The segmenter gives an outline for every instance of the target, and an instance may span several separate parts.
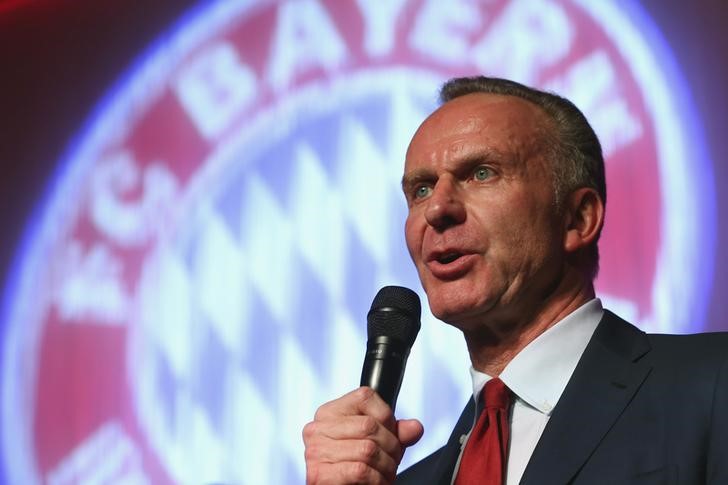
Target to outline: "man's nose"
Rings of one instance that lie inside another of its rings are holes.
[[[448,178],[440,178],[433,188],[433,192],[427,202],[427,207],[425,213],[426,222],[439,232],[451,226],[459,224],[465,221],[466,215],[466,211],[461,199],[460,188],[455,180]]]

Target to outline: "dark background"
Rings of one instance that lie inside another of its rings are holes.
[[[37,211],[59,160],[98,102],[117,80],[160,34],[169,28],[194,2],[190,0],[135,2],[116,0],[36,0],[32,1],[0,1],[0,161],[3,165],[0,180],[0,277],[4,287],[6,275],[31,215]],[[728,169],[728,137],[725,132],[728,121],[728,29],[728,3],[724,0],[641,0],[642,5],[665,37],[690,88],[705,130],[709,152],[713,161],[717,199],[717,248],[715,278],[708,316],[709,326],[714,329],[728,329],[724,315],[728,309],[728,300],[724,296],[728,287],[728,258],[721,249],[728,244],[728,230],[723,223],[728,211]]]

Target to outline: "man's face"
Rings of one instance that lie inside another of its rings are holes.
[[[546,141],[551,124],[539,107],[517,97],[477,93],[459,97],[445,104],[424,121],[414,136],[407,151],[403,185],[409,208],[405,229],[408,248],[428,297],[431,309],[435,316],[464,330],[476,328],[485,321],[496,325],[533,312],[559,281],[564,262],[564,223],[555,210],[552,169],[548,157]]]

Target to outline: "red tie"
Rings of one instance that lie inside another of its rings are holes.
[[[502,485],[505,481],[509,434],[508,412],[511,398],[510,391],[499,378],[493,378],[487,382],[480,396],[484,401],[485,408],[481,413],[471,433],[462,456],[458,473],[454,485]]]

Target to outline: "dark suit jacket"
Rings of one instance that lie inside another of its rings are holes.
[[[559,484],[728,484],[728,333],[703,334],[683,336],[647,334],[606,310],[604,315],[554,410],[526,468],[521,483],[544,485]],[[460,417],[447,444],[398,476],[397,484],[449,484],[459,452],[459,437],[468,432],[473,420],[472,398]]]

